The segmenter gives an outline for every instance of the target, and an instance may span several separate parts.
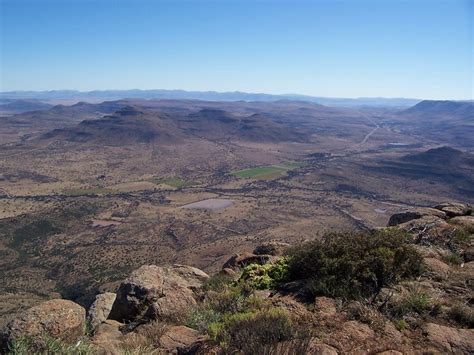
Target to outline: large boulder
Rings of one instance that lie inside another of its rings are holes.
[[[141,318],[154,319],[167,319],[178,316],[196,303],[194,296],[194,290],[202,286],[203,282],[210,277],[202,271],[193,267],[181,265],[175,265],[168,267],[163,267],[152,265],[145,265],[134,271],[126,280],[122,282],[117,291],[117,295],[109,316],[110,319],[121,321],[133,321]]]
[[[466,215],[472,212],[472,206],[459,203],[445,203],[435,206],[435,208],[444,212],[445,212],[448,217],[450,217],[461,216]]]
[[[108,292],[106,293],[100,294],[96,296],[95,300],[90,307],[87,313],[87,319],[94,330],[96,327],[107,319],[109,315],[117,294]]]
[[[23,338],[29,338],[33,343],[33,347],[39,350],[43,348],[44,344],[44,337],[47,336],[60,340],[67,344],[72,344],[76,342],[84,335],[85,327],[85,320],[86,312],[84,308],[72,301],[60,299],[54,299],[42,303],[27,310],[17,316],[5,326],[1,335],[1,345],[4,350],[14,341]]]
[[[427,339],[443,352],[472,354],[474,351],[474,329],[461,329],[453,328],[432,323],[427,323],[424,327],[424,332],[427,337]]]
[[[172,353],[178,351],[181,349],[185,349],[190,347],[194,344],[202,340],[203,340],[203,336],[199,334],[196,330],[189,328],[185,326],[170,326],[164,333],[160,338],[159,342],[161,348],[165,349],[168,353]]]
[[[405,223],[412,220],[421,218],[424,216],[433,216],[441,218],[446,218],[446,214],[442,211],[437,209],[431,208],[416,208],[418,209],[409,210],[394,214],[389,218],[388,226],[396,226],[400,224]]]
[[[120,329],[124,325],[114,320],[107,320],[98,325],[91,340],[94,345],[98,348],[105,354],[116,354],[121,353],[120,351],[124,338]]]

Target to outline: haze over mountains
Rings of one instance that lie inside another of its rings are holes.
[[[73,90],[55,90],[51,91],[20,91],[0,92],[0,102],[9,99],[33,99],[53,101],[56,100],[77,100],[75,101],[88,100],[116,100],[125,98],[134,99],[177,99],[219,101],[264,101],[293,100],[313,102],[325,105],[334,106],[356,107],[365,106],[404,107],[411,106],[422,100],[409,98],[388,98],[376,97],[372,98],[368,97],[360,98],[340,98],[316,97],[307,95],[291,94],[276,95],[261,93],[231,92],[201,91],[169,90],[97,90],[85,92]]]

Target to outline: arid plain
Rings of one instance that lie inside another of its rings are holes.
[[[37,110],[22,112],[4,112],[0,122],[0,316],[4,320],[20,309],[57,295],[88,305],[98,291],[112,290],[131,271],[145,264],[185,263],[210,272],[217,271],[233,253],[251,250],[263,241],[275,240],[290,243],[320,237],[324,232],[385,227],[391,214],[410,206],[430,206],[445,201],[474,202],[474,122],[472,102],[424,101],[410,108],[336,108],[300,101],[252,102],[220,102],[185,100],[134,100],[43,106]]]

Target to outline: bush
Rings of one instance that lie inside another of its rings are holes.
[[[427,315],[429,314],[434,315],[438,315],[441,310],[441,305],[430,297],[427,293],[419,290],[412,290],[409,294],[404,297],[399,301],[389,306],[389,313],[393,316],[399,318],[403,317],[410,314]]]
[[[450,308],[448,312],[448,316],[453,320],[458,323],[469,328],[473,328],[474,326],[474,312],[473,308],[463,304],[456,304]]]
[[[231,277],[227,275],[218,273],[212,276],[203,284],[202,289],[203,292],[212,291],[219,292],[224,291],[227,287],[231,285],[233,281],[232,277]]]
[[[188,314],[186,322],[188,326],[201,332],[210,333],[212,332],[211,326],[215,326],[215,324],[220,322],[229,315],[242,313],[259,310],[263,307],[263,302],[261,298],[257,297],[254,293],[254,289],[244,282],[240,282],[235,284],[227,284],[217,291],[207,291],[202,301]]]
[[[348,305],[346,310],[349,318],[360,322],[368,325],[375,330],[380,331],[384,328],[385,324],[385,319],[381,313],[376,309],[372,305],[363,303],[358,301],[354,301]]]
[[[449,264],[457,266],[461,265],[463,262],[463,258],[459,255],[455,253],[451,253],[444,256],[443,257],[443,261]]]
[[[410,243],[410,238],[408,234],[397,229],[391,229],[355,234],[328,234],[323,239],[305,243],[289,251],[289,279],[294,280],[309,280],[306,285],[312,296],[323,295],[333,297],[341,297],[351,299],[372,296],[378,293],[382,288],[395,283],[401,280],[420,275],[422,271],[422,257]]]
[[[214,332],[211,336],[223,349],[225,353],[260,354],[306,354],[309,346],[310,335],[308,331],[304,331],[291,320],[287,313],[280,309],[268,309],[255,312],[249,312],[231,315],[225,318],[223,322],[219,324],[215,324],[212,328]]]
[[[283,257],[272,263],[263,265],[257,264],[251,264],[245,267],[242,274],[241,279],[249,283],[253,287],[257,289],[271,289],[280,283],[288,280],[289,276],[289,258]]]

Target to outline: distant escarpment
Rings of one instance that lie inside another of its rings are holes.
[[[474,271],[474,214],[472,206],[458,203],[445,203],[432,207],[409,209],[391,216],[388,228],[359,233],[334,233],[293,246],[278,241],[269,241],[248,252],[235,255],[227,261],[220,272],[210,277],[200,270],[190,266],[178,265],[163,266],[145,265],[136,270],[112,292],[99,294],[87,312],[83,307],[70,301],[58,299],[47,301],[20,313],[7,324],[1,334],[1,344],[5,352],[18,353],[43,352],[120,354],[125,353],[230,354],[339,354],[363,352],[378,354],[431,353],[470,354],[474,352],[474,308],[472,304],[472,286]],[[85,324],[90,324],[88,331],[84,332]]]

